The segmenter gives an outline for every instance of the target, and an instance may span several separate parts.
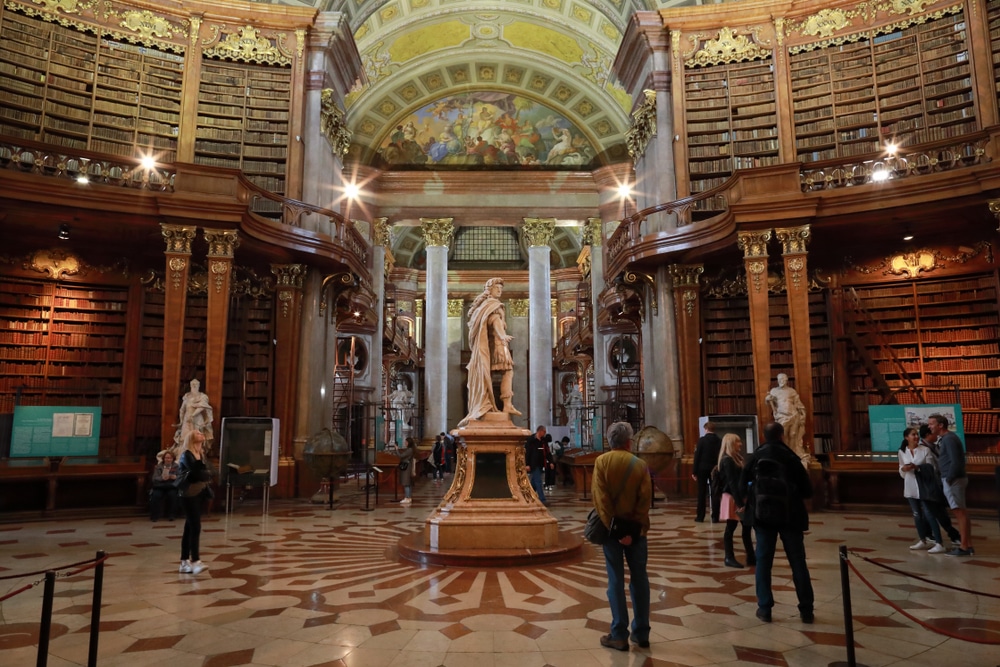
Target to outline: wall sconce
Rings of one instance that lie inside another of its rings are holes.
[[[61,240],[66,241],[70,239],[70,226],[66,223],[62,223],[59,228],[58,237]]]

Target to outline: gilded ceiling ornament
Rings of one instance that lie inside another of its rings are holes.
[[[528,317],[529,313],[529,299],[520,298],[507,300],[507,311],[510,317]]]
[[[161,232],[167,247],[165,252],[170,253],[187,254],[191,254],[191,242],[194,238],[196,233],[196,227],[191,227],[180,225],[175,225],[161,224]]]
[[[244,61],[272,64],[288,64],[289,60],[277,47],[271,40],[261,35],[259,30],[250,25],[239,28],[239,32],[229,33],[216,45],[203,51],[205,55]]]
[[[203,229],[204,237],[208,244],[208,257],[217,257],[232,258],[236,249],[240,244],[239,234],[237,230],[225,230]]]
[[[699,280],[704,271],[704,265],[700,264],[689,265],[677,264],[667,266],[675,287],[688,286],[695,286],[699,284]]]
[[[271,264],[271,270],[276,278],[278,287],[289,287],[301,290],[303,286],[303,282],[307,271],[307,267],[301,264]]]
[[[347,128],[345,112],[340,109],[334,97],[334,89],[322,89],[321,98],[320,131],[327,140],[335,155],[343,159],[349,150],[352,135],[351,131]]]
[[[453,218],[448,217],[446,218],[420,218],[421,226],[425,241],[426,246],[431,247],[449,247],[454,237],[455,228],[453,224]]]
[[[830,36],[839,30],[851,24],[845,12],[840,9],[822,9],[816,14],[811,16],[805,20],[800,29],[802,34],[825,38]]]
[[[388,222],[388,217],[377,217],[373,219],[374,229],[374,245],[386,248],[391,247],[391,231],[392,227]]]
[[[757,257],[768,257],[767,245],[771,238],[771,230],[765,230],[763,231],[750,231],[738,233],[737,241],[740,248],[744,253],[744,257],[748,258]]]
[[[747,263],[747,271],[753,283],[754,289],[758,293],[761,291],[762,277],[766,272],[766,263],[759,260],[755,260]]]
[[[78,274],[81,269],[81,262],[76,256],[65,251],[52,249],[53,250],[39,250],[30,257],[24,268],[47,274],[50,279],[59,280],[64,276]]]
[[[523,234],[529,247],[542,246],[548,246],[551,242],[554,232],[556,218],[524,218],[522,229]]]
[[[166,18],[152,14],[149,10],[139,11],[126,11],[119,25],[138,33],[141,38],[159,37],[168,39],[174,36],[173,28]]]
[[[810,226],[806,225],[792,228],[778,228],[774,230],[777,238],[780,242],[782,246],[782,251],[784,255],[806,253],[806,247],[811,236]]]
[[[630,125],[625,134],[627,151],[635,164],[644,154],[650,140],[656,133],[657,110],[655,90],[645,89],[643,93],[644,98],[642,102],[631,114]]]
[[[88,2],[82,3],[78,0],[32,0],[36,5],[40,5],[51,12],[61,11],[65,13],[79,13],[81,9],[91,6],[92,2]]]
[[[463,306],[464,302],[463,299],[448,299],[447,304],[447,317],[461,317],[463,313]]]
[[[911,16],[919,14],[923,12],[926,5],[931,4],[931,0],[892,0],[892,8],[895,14],[907,14]],[[975,5],[974,1],[972,4]]]
[[[732,28],[723,27],[716,39],[704,41],[701,48],[697,50],[685,63],[689,66],[701,66],[728,63],[765,58],[771,56],[771,51],[753,42],[747,34],[737,35]]]

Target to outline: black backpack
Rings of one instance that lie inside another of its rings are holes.
[[[756,463],[752,485],[752,490],[754,497],[754,523],[776,529],[781,529],[790,525],[791,504],[795,486],[789,482],[785,465],[780,461],[770,458],[761,458]]]

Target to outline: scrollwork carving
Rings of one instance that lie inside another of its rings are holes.
[[[453,224],[453,218],[448,217],[446,218],[420,218],[421,226],[425,241],[427,247],[449,247],[454,237],[455,228]]]
[[[644,101],[631,113],[630,126],[625,134],[627,150],[634,163],[643,156],[652,137],[656,135],[656,123],[657,115],[656,90],[643,89]]]
[[[782,246],[782,251],[784,255],[805,253],[807,245],[811,237],[811,231],[809,225],[790,228],[779,228],[775,229],[775,234]]]
[[[332,89],[322,89],[321,96],[320,131],[327,140],[334,154],[342,158],[346,156],[349,149],[353,133],[347,128],[345,112],[338,106]]]
[[[556,218],[524,218],[522,232],[529,247],[538,246],[549,246],[553,237]]]
[[[239,235],[237,230],[216,230],[204,229],[203,233],[208,245],[208,257],[232,258],[240,243]]]
[[[196,232],[196,227],[191,227],[180,225],[175,225],[161,224],[161,232],[166,244],[166,252],[178,254],[191,254],[191,243],[195,236]]]
[[[772,230],[766,230],[762,231],[750,231],[738,233],[737,241],[746,258],[761,257],[768,257],[767,245],[771,238]]]
[[[258,29],[250,25],[245,25],[236,32],[227,34],[214,46],[203,51],[205,55],[244,61],[271,64],[289,64],[290,59],[281,52],[272,40],[264,37]]]
[[[753,41],[749,35],[736,33],[732,28],[722,27],[716,38],[704,41],[700,49],[696,49],[686,62],[688,66],[701,66],[761,59],[771,56],[771,49],[760,45]]]

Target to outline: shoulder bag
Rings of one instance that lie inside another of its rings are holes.
[[[584,530],[584,536],[586,540],[596,545],[603,545],[611,541],[615,524],[619,523],[619,530],[615,540],[629,533],[621,532],[622,523],[621,519],[613,518],[611,529],[604,525],[596,508],[593,508],[588,515],[586,524]],[[633,455],[621,485],[614,497],[616,501],[629,477],[637,457]]]

